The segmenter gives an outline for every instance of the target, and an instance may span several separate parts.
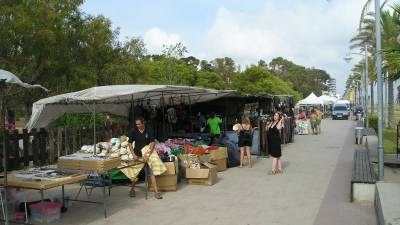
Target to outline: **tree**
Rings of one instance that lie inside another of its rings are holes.
[[[224,82],[225,89],[229,89],[230,88],[233,81],[235,79],[236,69],[235,63],[233,59],[228,57],[223,57],[225,58],[218,58],[214,59],[211,63],[212,65],[213,71],[220,75],[222,79]]]
[[[296,101],[302,99],[299,93],[293,90],[292,85],[278,78],[271,73],[265,70],[264,68],[256,66],[251,66],[241,73],[237,75],[236,79],[234,80],[233,85],[234,89],[239,91],[240,93],[247,94],[272,94],[293,95]]]
[[[270,71],[281,79],[292,84],[294,89],[298,92],[302,94],[303,98],[307,96],[312,92],[318,95],[321,95],[323,91],[327,90],[326,81],[330,79],[330,75],[323,70],[312,68],[306,68],[302,66],[294,64],[294,63],[281,57],[277,57],[272,60],[269,64]]]

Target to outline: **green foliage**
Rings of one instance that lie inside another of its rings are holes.
[[[371,114],[368,116],[369,122],[369,127],[375,129],[376,133],[377,132],[378,124],[378,119],[377,115],[373,114]]]
[[[81,114],[66,114],[61,117],[55,121],[49,126],[53,127],[66,127],[70,128],[89,127],[93,127],[93,114],[88,113],[85,113]],[[104,126],[105,116],[103,113],[97,113],[95,117],[96,125],[97,126]]]
[[[0,0],[0,68],[13,72],[26,82],[43,85],[51,90],[49,96],[80,90],[94,86],[118,84],[161,84],[186,85],[218,89],[235,89],[244,94],[283,94],[294,95],[296,101],[314,91],[317,95],[325,88],[323,82],[330,77],[325,71],[302,67],[282,58],[274,59],[269,65],[261,59],[258,63],[259,67],[253,66],[241,72],[239,67],[232,58],[228,57],[217,58],[210,61],[198,59],[192,56],[186,56],[188,49],[181,43],[165,46],[161,55],[148,55],[144,42],[140,37],[130,38],[123,42],[119,41],[119,29],[112,29],[112,22],[104,16],[94,16],[83,13],[81,7],[83,0],[56,0],[52,1],[20,0],[16,1],[6,0]],[[18,95],[23,97],[13,99],[20,108],[30,109],[33,102],[41,98],[48,97],[43,92],[36,90],[30,90]],[[83,116],[81,120],[74,115],[67,115],[53,124],[63,126],[89,125],[90,116]],[[9,96],[15,96],[15,90],[6,90]],[[30,114],[28,109],[26,114]]]
[[[327,91],[326,81],[330,79],[330,75],[323,70],[312,68],[306,68],[302,66],[294,64],[294,63],[281,57],[273,59],[269,64],[269,68],[271,69],[271,72],[284,81],[292,83],[294,90],[300,93],[303,98],[307,96],[313,91],[316,95],[321,95],[323,91]],[[264,68],[263,62],[259,62]]]
[[[397,140],[397,130],[395,129],[384,129],[383,132],[383,137],[384,153],[387,154],[395,154],[397,149],[396,150]]]
[[[271,73],[265,70],[264,68],[256,66],[252,66],[248,68],[242,73],[238,74],[236,78],[233,83],[233,87],[241,93],[244,94],[267,94],[282,95],[280,94],[289,95],[293,95],[296,101],[300,100],[301,98],[300,94],[292,89],[292,85],[278,78]]]

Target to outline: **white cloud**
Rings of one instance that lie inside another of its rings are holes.
[[[168,33],[161,30],[157,26],[146,31],[143,37],[147,49],[150,54],[160,54],[163,49],[164,44],[165,45],[170,45],[182,42],[180,37],[178,34],[172,33]]]
[[[309,67],[314,67],[326,70],[333,77],[337,79],[339,91],[343,91],[345,81],[351,69],[351,65],[346,63],[343,58],[349,51],[349,41],[356,33],[361,9],[365,0],[350,1],[339,0],[329,2],[323,1],[318,3],[311,1],[305,1],[301,4],[293,4],[289,7],[277,7],[270,0],[259,14],[253,14],[236,11],[231,11],[225,8],[220,8],[212,25],[205,35],[204,42],[201,47],[202,52],[197,55],[207,55],[208,60],[216,57],[229,56],[241,64],[256,63],[260,58],[268,61],[276,57],[281,56],[302,65]]]

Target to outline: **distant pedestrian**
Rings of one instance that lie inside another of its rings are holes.
[[[282,157],[281,148],[281,140],[280,131],[282,127],[282,119],[279,113],[276,112],[274,115],[273,120],[268,123],[267,122],[266,128],[268,131],[268,149],[270,154],[272,158],[272,169],[267,173],[270,175],[279,174],[283,172],[282,168],[281,155]]]
[[[247,118],[243,118],[242,122],[243,123],[238,126],[239,129],[237,131],[239,136],[239,140],[238,144],[240,149],[240,166],[238,167],[242,168],[243,167],[244,153],[246,152],[247,157],[249,166],[251,169],[252,165],[251,158],[252,138],[252,128],[251,124],[250,119],[246,117]]]
[[[308,120],[307,119],[306,113],[305,112],[303,108],[300,108],[299,110],[299,114],[298,119],[304,121]]]
[[[317,134],[318,133],[317,128],[317,120],[318,116],[316,110],[314,109],[311,110],[310,120],[312,132],[313,134]]]

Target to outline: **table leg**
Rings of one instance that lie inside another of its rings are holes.
[[[41,207],[42,211],[41,209],[42,215],[42,221],[44,224],[45,217],[44,219],[44,214],[43,212],[45,211],[44,200],[44,190],[42,189],[40,190],[41,200]]]
[[[103,205],[104,213],[104,217],[107,218],[106,203],[106,187],[107,186],[103,185]]]
[[[65,187],[66,186],[62,185],[62,205],[61,212],[66,212],[67,209],[65,205]]]

